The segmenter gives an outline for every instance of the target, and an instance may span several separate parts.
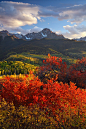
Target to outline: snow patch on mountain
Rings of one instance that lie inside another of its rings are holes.
[[[50,30],[51,29],[46,28],[41,31],[37,33],[33,32],[34,33],[29,33],[25,35],[24,35],[17,33],[12,34],[14,33],[10,33],[6,30],[4,30],[0,32],[0,36],[3,36],[3,38],[6,36],[10,36],[14,35],[16,39],[17,38],[27,40],[29,41],[35,39],[41,39],[47,37],[45,38],[52,39],[64,39],[64,36],[62,35],[58,35]]]
[[[45,36],[41,31],[41,33],[43,37],[47,37],[46,33]]]
[[[27,40],[30,39],[28,40],[32,39],[25,36],[25,37]]]

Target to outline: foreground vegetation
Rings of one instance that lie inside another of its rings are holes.
[[[25,75],[21,75],[17,76],[15,75],[2,77],[0,80],[1,100],[1,114],[2,120],[1,118],[0,123],[1,127],[6,129],[10,128],[33,129],[37,128],[38,129],[44,128],[53,129],[85,129],[86,127],[86,74],[86,58],[82,58],[81,60],[77,60],[77,62],[69,67],[67,67],[67,64],[62,62],[62,58],[59,58],[55,56],[50,56],[52,55],[48,54],[48,58],[45,59],[47,60],[43,60],[43,65],[39,67],[36,68],[36,72],[29,71],[29,73]]]
[[[30,69],[31,70],[35,72],[36,67],[39,67],[43,65],[43,60],[49,57],[45,55],[39,55],[27,53],[24,52],[20,54],[14,54],[9,56],[9,57],[2,61],[0,61],[0,75],[11,75],[18,74],[16,75],[23,74],[29,74]],[[76,59],[71,58],[67,56],[62,55],[64,54],[58,53],[60,54],[50,54],[53,56],[62,57],[62,62],[66,61],[65,62],[67,63],[67,67],[69,67],[71,64],[76,63]]]
[[[0,62],[0,67],[1,65],[0,71],[0,75],[10,75],[17,74],[17,75],[21,73],[22,74],[29,74],[29,72],[30,70],[35,71],[35,70],[37,66],[35,66],[31,64],[27,63],[23,63],[22,61],[7,61],[9,62],[5,61],[1,61],[3,62]]]

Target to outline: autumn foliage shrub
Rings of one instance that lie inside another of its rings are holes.
[[[68,83],[69,85],[70,81],[71,81],[75,83],[77,87],[83,88],[86,89],[86,58],[83,57],[80,61],[80,59],[77,60],[76,64],[71,65],[68,69],[67,66],[66,62],[62,63],[62,58],[59,58],[55,56],[50,56],[52,55],[48,54],[48,58],[45,60],[43,60],[44,65],[37,69],[37,74],[36,74],[39,78],[40,79],[45,83],[47,83],[47,80],[53,77],[55,78],[55,75],[56,77],[58,73],[58,77],[57,81],[59,82]]]
[[[11,103],[12,101],[16,108],[20,107],[20,105],[30,108],[30,106],[38,105],[40,110],[45,111],[46,117],[48,118],[52,116],[57,123],[57,124],[62,121],[68,122],[67,121],[69,116],[70,117],[79,116],[82,120],[83,122],[85,115],[86,117],[86,91],[82,89],[78,88],[78,86],[82,87],[83,85],[84,89],[85,87],[86,86],[81,84],[81,81],[84,85],[84,83],[82,80],[80,81],[79,77],[83,77],[83,73],[79,73],[80,68],[83,64],[85,68],[85,59],[80,60],[74,65],[69,68],[68,69],[66,63],[62,63],[62,59],[60,58],[50,56],[50,54],[48,54],[49,59],[46,59],[46,63],[44,60],[44,65],[38,69],[37,70],[36,77],[30,70],[30,74],[25,76],[24,78],[19,78],[5,77],[4,79],[5,81],[1,84],[3,85],[1,95],[1,101],[3,98],[5,99],[7,103]],[[77,86],[73,83],[75,80],[75,84],[78,80],[79,85]],[[84,77],[86,72],[86,71],[84,68]],[[66,83],[64,83],[68,81],[70,82]],[[63,115],[64,113],[65,111],[65,116]],[[45,75],[48,74],[47,76]],[[75,78],[77,77],[78,79]],[[31,75],[31,79],[30,77]],[[59,115],[60,113],[60,117]]]
[[[4,78],[7,80],[3,83],[4,88],[2,90],[1,96],[2,100],[4,98],[8,103],[12,103],[16,106],[14,107],[19,107],[20,105],[27,106],[29,107],[35,105],[33,104],[37,104],[40,108],[40,110],[45,110],[45,114],[47,115],[48,113],[49,115],[54,117],[57,121],[61,121],[63,119],[63,115],[62,117],[61,115],[59,119],[59,113],[56,113],[57,109],[59,109],[59,112],[65,112],[66,114],[66,116],[69,112],[69,106],[71,109],[72,114],[76,115],[79,113],[80,116],[86,115],[86,93],[85,91],[78,88],[79,89],[75,89],[77,88],[74,83],[70,82],[70,85],[61,83],[59,83],[56,81],[53,80],[55,79],[48,80],[47,84],[45,84],[38,79],[38,78],[34,76],[33,79],[29,80],[27,75],[25,78],[21,80],[19,79],[13,79],[8,77]],[[77,109],[78,107],[78,111]]]
[[[86,89],[86,58],[83,57],[80,61],[80,59],[77,60],[76,64],[71,65],[68,69],[67,66],[65,69],[61,69],[61,70],[58,75],[58,80],[63,82],[64,84],[65,82],[69,84],[70,81],[74,82],[76,85],[76,86],[81,88]]]
[[[47,83],[47,80],[50,80],[52,78],[57,78],[58,74],[58,70],[61,69],[62,65],[62,60],[61,56],[60,58],[53,56],[52,57],[49,53],[48,56],[49,57],[45,59],[47,60],[43,60],[43,64],[45,65],[42,66],[37,68],[36,71],[36,76],[38,76],[38,77],[43,83]]]

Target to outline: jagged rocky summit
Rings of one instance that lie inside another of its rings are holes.
[[[39,39],[45,38],[52,39],[64,39],[64,36],[63,35],[59,35],[51,31],[50,29],[46,28],[41,31],[37,33],[32,32],[34,33],[29,33],[25,35],[21,34],[14,34],[10,33],[6,30],[0,31],[0,36],[3,36],[3,38],[6,36],[15,36],[15,38],[24,39],[30,41],[28,40]]]

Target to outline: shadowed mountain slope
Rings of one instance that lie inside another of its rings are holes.
[[[29,41],[28,41],[21,39],[17,39],[12,36],[6,36],[3,41],[1,36],[0,39],[0,60],[2,60],[6,58],[8,53],[15,53],[13,52],[17,53],[28,52],[34,54],[42,54],[47,55],[48,53],[53,54],[61,53],[65,55],[67,55],[74,58],[75,55],[76,57],[77,58],[82,58],[80,57],[85,55],[84,54],[86,51],[86,42],[84,41],[78,41],[66,39],[48,39],[46,38],[42,39],[38,40],[40,39],[36,39]]]

